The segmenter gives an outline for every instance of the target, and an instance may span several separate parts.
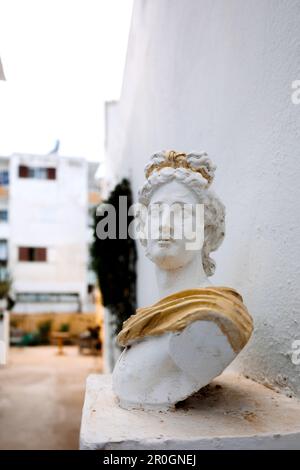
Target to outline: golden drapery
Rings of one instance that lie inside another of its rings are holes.
[[[119,345],[123,346],[127,346],[137,340],[140,340],[146,337],[161,335],[168,332],[179,332],[193,322],[201,320],[206,321],[214,321],[227,337],[234,351],[238,353],[247,343],[251,335],[253,328],[253,321],[249,314],[241,296],[238,292],[231,288],[225,287],[209,287],[205,288],[198,288],[181,291],[168,296],[149,307],[137,309],[136,314],[132,316],[123,323],[123,327],[117,338]]]

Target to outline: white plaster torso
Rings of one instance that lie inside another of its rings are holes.
[[[191,395],[209,383],[225,369],[236,356],[227,338],[214,322],[202,321],[196,321],[179,333],[168,333],[155,337],[149,337],[133,344],[125,349],[120,356],[113,372],[113,389],[119,399],[120,406],[126,408],[159,409],[167,409]]]

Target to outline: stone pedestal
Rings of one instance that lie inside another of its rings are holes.
[[[131,450],[163,450],[222,449],[300,449],[300,402],[293,398],[289,398],[241,376],[231,373],[224,373],[207,387],[178,405],[175,410],[166,412],[133,410],[129,411],[120,408],[112,391],[110,375],[92,375],[88,377],[80,434],[80,449]]]

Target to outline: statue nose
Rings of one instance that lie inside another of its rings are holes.
[[[172,225],[171,216],[169,208],[167,208],[162,211],[160,221],[160,232],[162,236],[166,238],[170,237],[171,234],[172,236]]]
[[[171,227],[169,226],[163,226],[162,228],[161,226],[160,235],[161,233],[161,238],[166,238],[166,239],[170,237],[171,233]]]

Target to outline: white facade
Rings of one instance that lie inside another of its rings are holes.
[[[9,173],[9,184],[6,189],[7,194],[0,197],[0,210],[6,207],[8,212],[7,222],[0,222],[0,251],[1,249],[1,240],[7,240],[8,273],[12,280],[12,289],[16,302],[13,310],[18,313],[53,312],[73,312],[87,310],[89,302],[88,291],[88,239],[89,235],[88,222],[88,162],[82,158],[65,158],[54,153],[47,156],[14,154],[8,159],[2,159],[2,164],[7,166]]]
[[[5,78],[2,64],[1,59],[0,57],[0,80],[5,80]]]
[[[238,0],[177,0],[143,1],[137,0],[134,7],[122,95],[118,106],[112,106],[108,122],[113,128],[108,131],[109,159],[117,177],[130,176],[135,197],[144,177],[143,169],[151,154],[162,149],[207,151],[218,167],[214,187],[227,209],[225,242],[213,256],[217,263],[216,273],[212,280],[214,284],[232,286],[242,293],[245,303],[254,319],[255,331],[249,344],[236,363],[239,369],[254,379],[300,394],[300,365],[294,365],[291,359],[293,341],[300,338],[299,289],[300,226],[297,220],[300,209],[300,164],[299,153],[300,131],[300,106],[292,102],[292,82],[299,79],[300,23],[300,2],[296,0],[253,0],[245,2]],[[153,267],[139,246],[138,277],[138,302],[141,307],[147,305],[158,299]]]

